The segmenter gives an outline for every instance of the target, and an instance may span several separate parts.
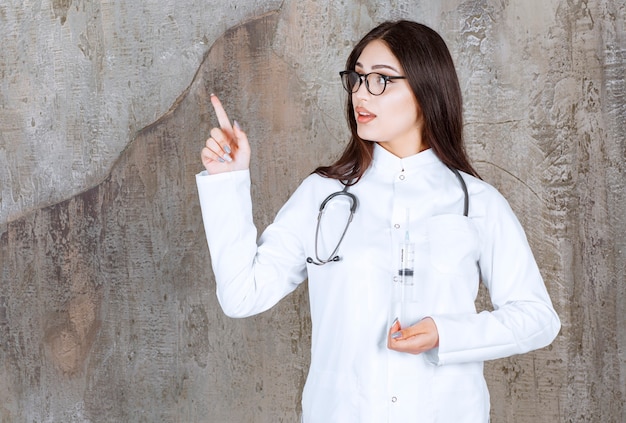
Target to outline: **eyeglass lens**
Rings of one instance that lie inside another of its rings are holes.
[[[345,90],[351,93],[355,93],[359,88],[364,79],[365,81],[366,87],[372,95],[379,95],[383,93],[386,87],[387,79],[381,74],[373,72],[366,75],[361,75],[355,71],[348,71],[341,74],[342,82]]]

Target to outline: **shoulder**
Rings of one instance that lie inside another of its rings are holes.
[[[329,178],[313,173],[305,178],[301,183],[294,194],[303,195],[307,195],[316,198],[321,195],[327,196],[331,191],[334,192],[343,189],[341,182],[335,179]]]
[[[468,175],[463,175],[467,177],[467,183],[470,196],[469,216],[479,230],[485,237],[492,238],[497,234],[506,235],[511,243],[516,238],[525,240],[525,232],[518,218],[506,198],[495,187],[484,181]]]
[[[466,173],[462,173],[464,179],[466,184],[470,198],[470,215],[473,217],[487,216],[489,215],[494,216],[502,213],[511,214],[513,213],[508,201],[500,191],[487,182]]]
[[[476,195],[490,197],[502,197],[502,194],[493,186],[487,182],[483,180],[466,173],[461,172],[469,190],[471,194]]]
[[[330,194],[341,190],[344,186],[337,180],[323,177],[317,174],[311,174],[304,179],[290,197],[284,207],[291,208],[295,207],[302,210],[305,206],[308,209],[314,208],[316,213],[321,202]]]

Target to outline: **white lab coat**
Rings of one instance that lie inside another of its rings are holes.
[[[311,364],[302,399],[303,423],[459,422],[487,422],[489,417],[489,395],[483,375],[483,361],[518,354],[549,345],[561,327],[523,231],[505,199],[489,184],[463,173],[469,192],[469,218],[463,216],[463,191],[455,175],[429,150],[401,160],[376,144],[372,166],[350,191],[358,197],[358,207],[338,253],[342,260],[321,266],[306,263],[307,256],[315,258],[314,241],[319,204],[330,194],[343,189],[338,181],[314,175],[307,177],[258,240],[253,220],[248,170],[207,176],[206,171],[196,175],[204,224],[217,284],[217,295],[224,312],[231,317],[246,317],[269,309],[308,277],[312,325]],[[402,325],[407,327],[426,315],[434,318],[440,337],[438,349],[419,355],[394,352],[386,347],[387,333],[397,311],[391,308],[392,281],[399,267],[399,251],[407,230],[415,246],[414,281],[417,295]],[[323,260],[332,252],[345,224],[348,206],[344,196],[330,202],[322,222],[318,251]],[[477,313],[474,305],[480,279],[487,286],[495,310]]]

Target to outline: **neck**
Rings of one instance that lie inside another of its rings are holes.
[[[412,156],[424,151],[430,147],[424,144],[420,141],[414,144],[401,143],[395,144],[391,142],[377,142],[380,146],[391,153],[400,158],[404,158]]]

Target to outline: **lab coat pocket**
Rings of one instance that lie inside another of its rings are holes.
[[[432,392],[435,400],[436,421],[440,422],[463,423],[483,423],[489,420],[489,394],[482,371],[482,363],[470,363],[465,365],[445,365],[438,368],[433,380]]]
[[[471,220],[463,215],[446,214],[432,217],[427,222],[427,232],[430,262],[436,272],[443,275],[462,275],[467,277],[476,273],[479,254],[478,234]]]
[[[357,404],[355,388],[358,382],[347,374],[339,372],[323,371],[310,370],[303,393],[303,420],[308,423],[327,422],[354,422],[358,421],[359,408]]]

